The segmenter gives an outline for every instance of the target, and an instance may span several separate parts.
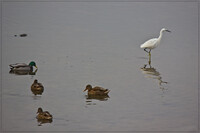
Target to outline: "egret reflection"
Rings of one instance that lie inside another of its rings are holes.
[[[148,64],[144,64],[144,65],[141,69],[142,73],[145,74],[146,79],[147,78],[156,79],[158,81],[158,85],[159,87],[163,92],[163,94],[165,90],[167,90],[163,85],[163,84],[167,84],[168,82],[162,80],[162,76],[161,76],[160,72],[157,71],[156,68],[151,66],[151,58],[149,55],[149,59]]]

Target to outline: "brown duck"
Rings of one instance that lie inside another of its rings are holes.
[[[93,88],[92,87],[91,85],[87,85],[84,91],[88,90],[88,95],[96,95],[100,96],[109,95],[107,94],[111,91],[110,90],[102,88],[103,87],[99,87],[97,86]]]
[[[39,120],[52,120],[53,117],[52,116],[48,111],[43,111],[41,107],[39,108],[38,109],[36,118]]]
[[[33,94],[38,95],[36,94],[41,95],[43,93],[44,89],[43,85],[40,83],[39,84],[37,79],[36,78],[31,86],[31,92],[32,90]]]

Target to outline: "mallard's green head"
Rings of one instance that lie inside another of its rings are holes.
[[[32,60],[29,64],[29,66],[35,66],[37,69],[36,63],[33,61]]]

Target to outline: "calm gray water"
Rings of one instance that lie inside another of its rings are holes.
[[[198,2],[2,2],[2,9],[2,104],[2,131],[123,131],[198,131]],[[171,33],[165,33],[160,46],[152,51],[152,56],[151,69],[148,63],[148,54],[140,49],[140,45],[148,39],[158,36],[161,28],[165,27],[173,32]],[[17,75],[9,73],[9,64],[18,63],[28,63],[32,60],[36,62],[38,69],[36,75]],[[88,83],[94,86],[99,86],[110,89],[109,98],[103,99],[87,99],[87,94],[83,91]],[[53,122],[40,125],[35,118],[38,106],[49,111],[53,116]],[[40,96],[34,96],[29,88],[35,79],[38,79],[44,86],[44,93]],[[28,36],[23,38],[15,35],[26,33]]]

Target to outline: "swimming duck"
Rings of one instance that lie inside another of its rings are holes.
[[[37,67],[35,62],[33,61],[32,61],[28,64],[30,65],[28,65],[24,63],[20,63],[12,64],[8,65],[10,66],[11,71],[33,71],[33,66],[36,67],[37,70]]]
[[[87,85],[84,91],[88,90],[88,95],[101,95],[99,96],[105,95],[109,95],[107,94],[111,91],[110,90],[102,88],[103,87],[99,87],[97,86],[93,88],[92,87],[91,85]]]
[[[31,92],[32,90],[33,94],[38,95],[36,94],[41,95],[43,93],[44,89],[43,85],[40,83],[39,84],[37,79],[36,78],[31,86]]]
[[[48,111],[43,111],[41,107],[38,108],[36,119],[37,118],[39,120],[52,120],[53,117],[52,116]]]

